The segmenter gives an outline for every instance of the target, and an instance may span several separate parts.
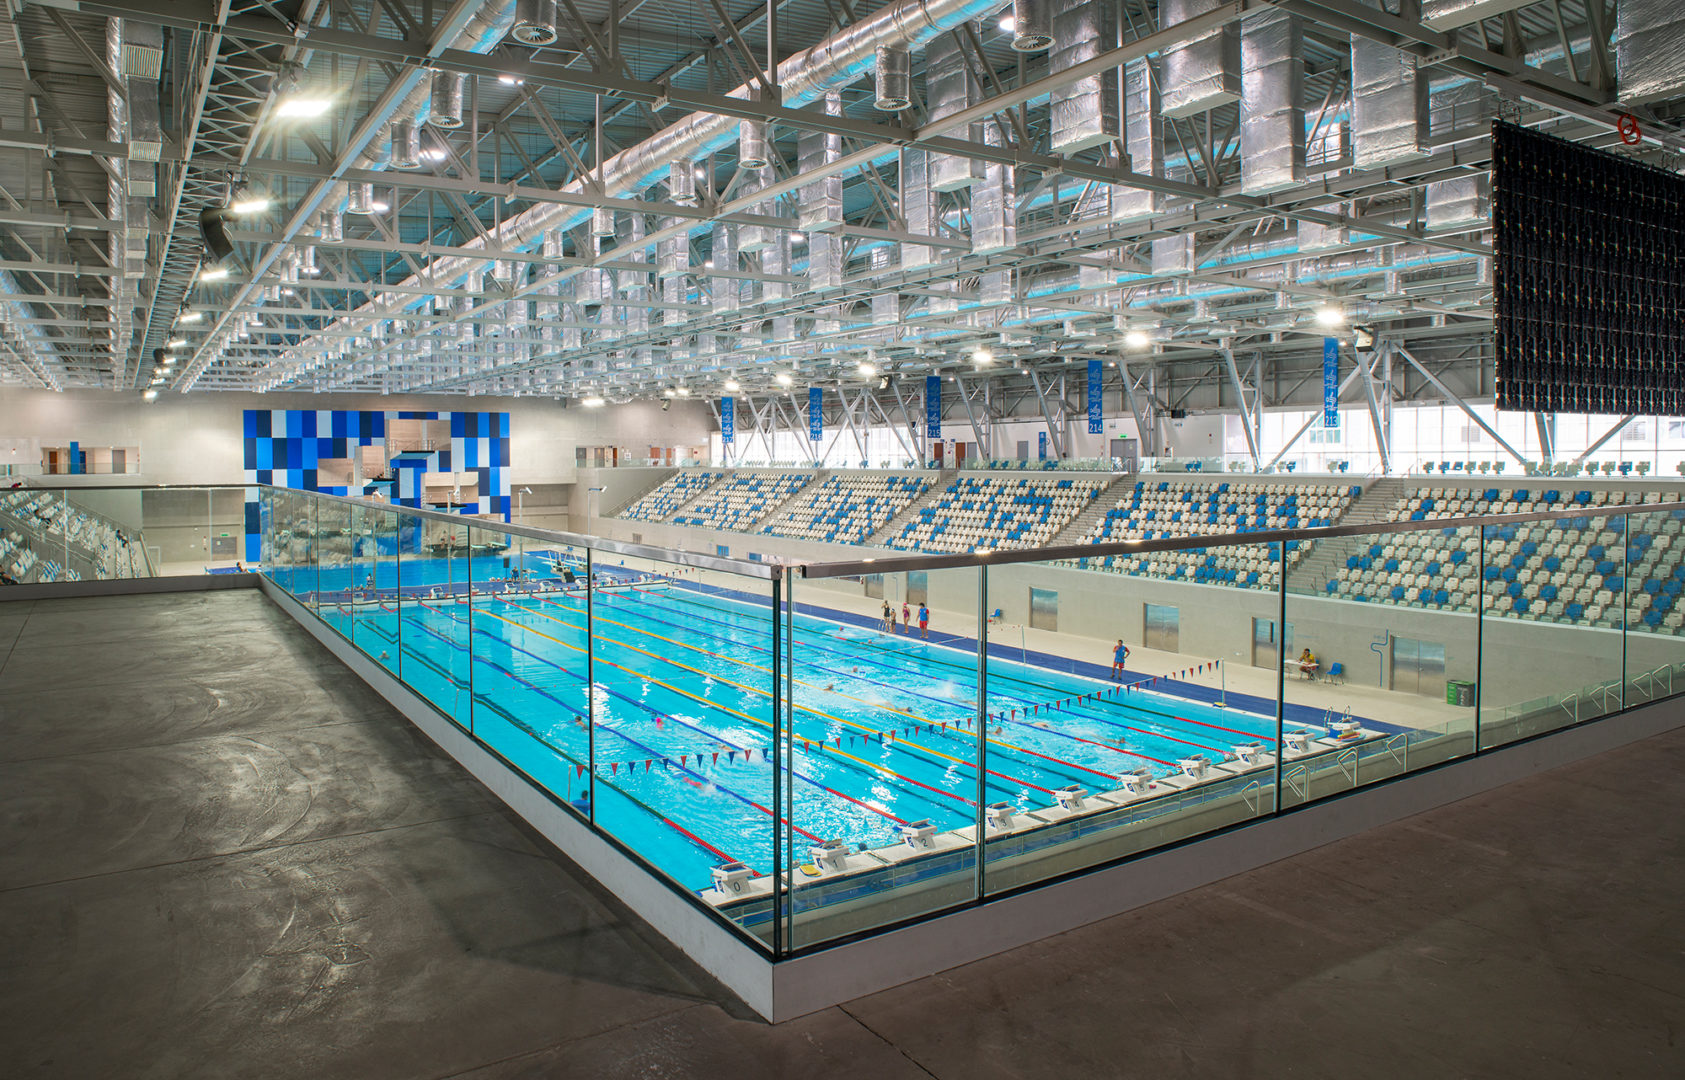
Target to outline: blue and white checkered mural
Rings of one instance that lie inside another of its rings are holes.
[[[509,413],[324,410],[246,410],[244,414],[244,465],[246,482],[343,495],[370,493],[365,489],[354,492],[343,486],[319,485],[316,466],[320,460],[354,458],[358,447],[385,445],[389,420],[450,420],[451,448],[395,455],[390,462],[396,482],[383,485],[391,502],[421,507],[424,473],[477,472],[478,499],[459,508],[462,514],[498,515],[504,521],[511,520]],[[260,560],[259,506],[254,488],[246,501],[246,560]]]

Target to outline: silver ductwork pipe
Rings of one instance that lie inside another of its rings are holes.
[[[615,210],[602,208],[596,208],[591,211],[591,235],[598,238],[611,238],[615,236],[617,231]]]
[[[1178,118],[1207,111],[1240,99],[1241,92],[1239,30],[1234,22],[1229,22],[1165,49],[1162,55],[1163,79],[1162,109],[1165,117]],[[1170,27],[1223,6],[1226,0],[1162,0],[1160,7],[1160,25]]]
[[[659,241],[657,245],[657,264],[656,273],[659,280],[682,279],[689,271],[689,246],[687,234],[681,234]],[[661,224],[663,230],[678,226],[681,220],[677,218],[663,218]]]
[[[690,162],[682,159],[674,161],[668,168],[668,187],[669,199],[674,205],[691,207],[698,205],[697,178],[693,167]]]
[[[1129,158],[1128,166],[1133,173],[1160,179],[1164,172],[1162,115],[1156,75],[1148,57],[1127,62],[1124,71],[1125,148]],[[1114,187],[1111,192],[1111,217],[1114,222],[1125,223],[1152,217],[1160,212],[1162,198],[1158,192],[1140,188]]]
[[[319,242],[327,244],[336,245],[344,243],[343,222],[343,211],[335,209],[324,212],[319,224],[317,234]]]
[[[1617,6],[1614,31],[1614,45],[1619,99],[1632,104],[1676,96],[1685,90],[1685,7],[1676,0],[1621,0]]]
[[[360,182],[350,185],[347,211],[352,214],[367,215],[374,213],[374,186],[372,182]]]
[[[735,272],[738,268],[737,227],[730,224],[716,222],[712,228],[711,259],[714,269]],[[736,311],[740,309],[740,279],[733,277],[716,277],[711,278],[712,308],[716,311]]]
[[[772,245],[780,231],[766,226],[745,224],[738,227],[737,248],[741,254],[757,254]],[[767,185],[765,178],[759,174],[752,173],[745,177],[738,189],[738,197],[748,199]],[[770,215],[775,208],[770,202],[752,205],[749,212],[759,215]]]
[[[911,50],[904,46],[882,45],[875,50],[875,68],[874,107],[879,110],[891,112],[903,110],[911,106]]]
[[[985,254],[1008,250],[1016,246],[1016,196],[1015,171],[1012,166],[991,161],[986,167],[982,183],[973,189],[971,203],[971,224],[972,254]],[[983,142],[991,146],[1001,146],[1004,140],[999,127],[993,123],[986,125]]]
[[[790,240],[788,232],[778,231],[760,253],[760,269],[764,275],[788,276],[790,272]],[[760,303],[770,303],[788,299],[791,294],[791,285],[787,282],[767,280],[761,283]]]
[[[420,128],[413,118],[392,121],[390,127],[390,166],[395,169],[410,170],[420,168],[421,162]]]
[[[1050,149],[1057,154],[1072,154],[1118,139],[1122,134],[1121,91],[1118,70],[1113,69],[1054,90],[1050,97]],[[1053,0],[1052,32],[1054,44],[1049,59],[1049,74],[1057,74],[1085,62],[1112,48],[1117,40],[1116,9],[1111,0]]]
[[[757,171],[766,169],[770,164],[770,150],[767,121],[744,119],[739,122],[739,165],[744,169]]]
[[[846,86],[867,75],[879,46],[920,48],[966,21],[986,16],[1002,7],[1001,0],[903,0],[858,21],[811,48],[787,58],[778,65],[778,81],[785,106],[798,108],[815,100],[826,91]],[[729,146],[737,136],[738,120],[715,113],[692,113],[642,142],[611,157],[598,168],[595,178],[612,197],[640,192],[664,178],[673,162],[692,161]],[[489,243],[511,249],[527,248],[552,227],[570,227],[589,216],[589,211],[558,203],[541,203],[503,222],[491,232]],[[427,279],[446,283],[460,278],[475,257],[455,254],[433,260]],[[476,51],[484,51],[492,37],[485,27],[506,25],[507,6],[499,5],[498,14],[477,16],[466,36],[477,40]],[[407,306],[413,299],[404,293],[379,297],[370,304],[393,308]],[[587,194],[596,186],[581,178],[562,189],[569,194]],[[741,100],[749,99],[752,87],[744,84],[728,94]],[[470,249],[486,246],[489,238],[475,237],[464,242]],[[414,276],[401,284],[412,287],[421,283]]]
[[[1012,0],[1013,35],[1011,49],[1021,52],[1038,52],[1048,49],[1054,42],[1049,16],[1049,0]]]
[[[844,274],[842,240],[834,234],[825,232],[809,232],[808,239],[807,275],[810,289],[816,292],[833,291],[842,287]]]
[[[1152,241],[1150,263],[1153,276],[1180,276],[1191,275],[1196,267],[1195,234],[1190,232],[1157,238]]]
[[[900,299],[898,294],[891,290],[880,288],[873,292],[870,301],[871,321],[874,326],[892,326],[900,320]],[[894,251],[889,245],[871,249],[868,257],[870,270],[873,277],[884,275],[895,268]]]
[[[1438,31],[1451,31],[1528,6],[1536,0],[1420,0],[1420,19],[1425,26]]]
[[[430,112],[428,122],[441,129],[452,130],[461,128],[464,124],[466,112],[466,74],[459,72],[434,72],[431,77]]]
[[[1296,224],[1297,247],[1300,252],[1315,252],[1350,245],[1350,229],[1344,226],[1328,225],[1301,220]],[[1349,212],[1347,207],[1330,208],[1332,212]]]
[[[518,0],[515,21],[509,33],[511,38],[523,45],[538,47],[553,45],[558,39],[558,0]]]
[[[1424,192],[1424,228],[1429,231],[1466,230],[1490,225],[1490,200],[1488,177],[1482,173],[1468,176],[1432,182],[1427,185]]]
[[[1428,84],[1417,69],[1414,55],[1361,36],[1352,36],[1351,53],[1354,153],[1354,168],[1363,169],[1381,167],[1421,157],[1428,153]]]
[[[1300,19],[1282,12],[1268,10],[1247,15],[1241,23],[1242,96],[1240,104],[1241,188],[1248,195],[1262,195],[1286,189],[1302,183],[1305,177],[1304,48]]]
[[[948,116],[966,109],[980,98],[980,89],[956,34],[947,34],[932,42],[925,50],[926,70],[926,104],[929,124],[935,125]],[[929,164],[929,182],[932,192],[950,192],[971,187],[982,178],[982,164],[973,158],[931,153]],[[975,124],[964,127],[937,130],[942,135],[976,141],[980,138],[980,125]]]
[[[829,175],[798,190],[798,226],[809,233],[828,232],[844,225],[843,199],[843,178],[839,175]],[[842,155],[841,136],[833,133],[805,132],[798,139],[797,159],[798,175],[816,173],[840,160]],[[831,91],[824,96],[824,113],[828,116],[842,116],[841,92]]]
[[[900,173],[901,213],[909,234],[932,236],[940,216],[936,195],[930,185],[930,154],[922,149],[906,147],[900,151]],[[935,261],[933,249],[928,246],[909,243],[902,243],[901,263],[902,269],[915,269],[929,265]]]

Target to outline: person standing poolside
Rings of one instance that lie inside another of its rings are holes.
[[[1114,657],[1111,670],[1111,677],[1115,680],[1120,679],[1125,669],[1125,664],[1130,652],[1128,648],[1121,639],[1118,639],[1114,651]]]
[[[895,624],[893,612],[887,600],[883,604],[880,631],[887,633],[893,632]]]
[[[929,614],[928,607],[922,601],[918,611],[918,620],[922,637],[928,640],[928,632]]]
[[[904,600],[901,611],[902,632],[910,635],[911,610],[909,604]]]

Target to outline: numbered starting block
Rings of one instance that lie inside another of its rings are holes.
[[[1144,793],[1153,786],[1154,776],[1150,769],[1144,767],[1136,770],[1132,773],[1124,774],[1119,778],[1123,790],[1131,795]]]
[[[1331,737],[1338,739],[1350,739],[1358,737],[1361,733],[1361,725],[1355,721],[1339,721],[1330,725],[1329,733]]]
[[[1084,799],[1088,795],[1088,791],[1080,786],[1073,784],[1054,790],[1053,794],[1059,806],[1068,812],[1074,812],[1080,810],[1084,807]]]
[[[1210,768],[1210,759],[1204,755],[1193,755],[1186,758],[1180,759],[1178,763],[1184,774],[1193,779],[1202,779],[1206,777]]]
[[[908,847],[917,850],[926,850],[935,848],[936,827],[926,818],[898,827],[898,833]]]
[[[1286,733],[1284,737],[1288,749],[1295,752],[1304,753],[1308,751],[1314,735],[1311,731],[1299,730]]]
[[[733,862],[712,868],[712,880],[716,891],[722,895],[734,897],[744,895],[753,876],[753,871],[747,866],[739,862]]]
[[[1235,747],[1235,753],[1239,760],[1248,766],[1258,764],[1261,756],[1264,752],[1264,746],[1260,743],[1249,743]]]
[[[846,858],[849,853],[849,846],[841,839],[833,839],[809,848],[809,852],[814,865],[824,872],[839,872],[846,869]]]
[[[1000,831],[1007,831],[1013,829],[1015,820],[1014,807],[1008,802],[989,803],[985,808],[986,825]]]

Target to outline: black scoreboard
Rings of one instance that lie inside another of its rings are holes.
[[[1685,416],[1685,178],[1642,163],[1501,122],[1493,126],[1492,208],[1497,405],[1499,409]]]

